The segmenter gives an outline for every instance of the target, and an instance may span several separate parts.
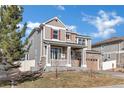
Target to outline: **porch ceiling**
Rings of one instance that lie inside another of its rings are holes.
[[[80,45],[75,43],[67,42],[54,41],[44,40],[44,43],[57,46],[66,46],[64,47],[71,46],[73,48],[85,48],[87,46],[83,45]]]

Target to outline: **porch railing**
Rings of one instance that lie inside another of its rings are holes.
[[[51,66],[66,66],[67,64],[67,59],[51,59]]]

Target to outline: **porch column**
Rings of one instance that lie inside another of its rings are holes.
[[[86,62],[86,48],[82,48],[84,49],[81,49],[81,67],[87,68],[85,67],[87,67]]]
[[[67,66],[70,67],[71,67],[71,47],[69,45],[67,48]]]
[[[50,62],[51,56],[50,58],[51,54],[51,45],[49,44],[47,45],[46,58],[46,66],[51,66],[51,60]]]

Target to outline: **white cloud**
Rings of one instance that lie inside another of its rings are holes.
[[[16,26],[20,28],[18,29],[22,29],[24,25],[23,24],[19,24]]]
[[[76,33],[77,29],[77,26],[73,25],[66,25],[67,28],[71,31],[75,31]]]
[[[28,36],[35,27],[39,27],[40,23],[38,22],[33,22],[29,21],[28,23],[27,21],[27,25],[26,36]],[[18,29],[22,29],[24,25],[22,24],[18,24],[17,26],[21,27]]]
[[[34,29],[35,27],[39,27],[40,23],[38,22],[30,22],[30,20],[27,24],[27,27],[30,29]]]
[[[85,21],[94,26],[97,28],[98,32],[92,33],[91,35],[95,37],[107,38],[111,36],[113,33],[116,33],[115,25],[116,26],[124,22],[124,18],[123,18],[119,16],[116,16],[118,15],[114,12],[106,12],[102,10],[101,9],[98,13],[98,16],[90,16],[83,13],[82,12],[83,17],[82,21]]]
[[[57,9],[61,10],[65,10],[65,7],[61,5],[59,5],[58,4]]]

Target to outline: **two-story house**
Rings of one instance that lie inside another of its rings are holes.
[[[83,35],[81,35],[75,32],[69,30],[66,26],[61,20],[56,17],[53,18],[41,24],[40,27],[34,29],[29,36],[28,41],[29,39],[29,45],[28,43],[27,49],[30,50],[26,53],[26,57],[24,57],[28,60],[32,60],[35,59],[35,66],[37,69],[41,65],[45,67],[63,66],[66,67],[76,67],[74,66],[83,67],[87,67],[86,64],[86,50],[91,50],[91,37]]]
[[[102,62],[108,62],[114,60],[116,61],[116,65],[118,66],[122,66],[120,67],[124,66],[124,37],[112,37],[114,38],[107,39],[105,40],[92,45],[92,49],[95,50],[96,50],[102,53]]]

